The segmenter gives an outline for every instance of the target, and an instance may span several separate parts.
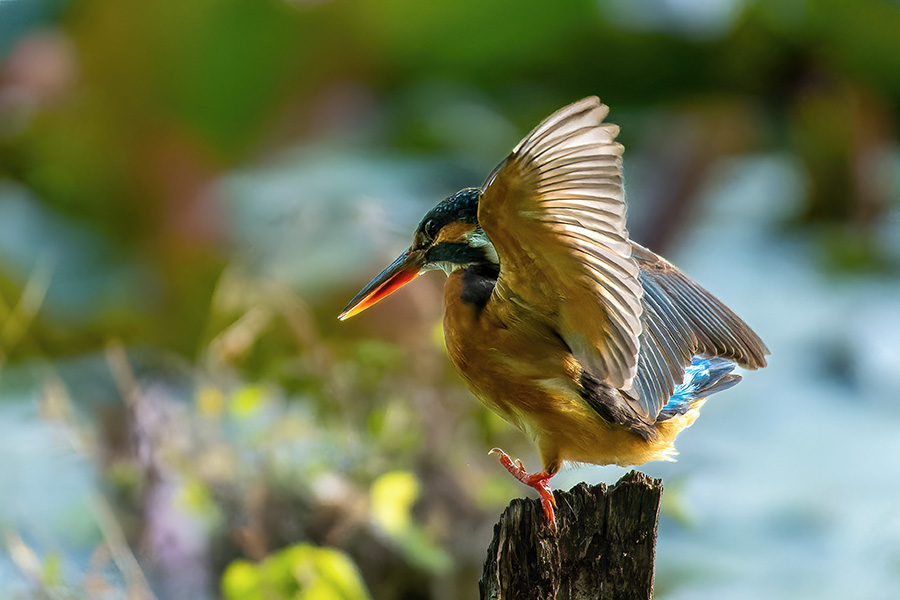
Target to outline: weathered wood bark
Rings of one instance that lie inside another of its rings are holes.
[[[591,486],[581,483],[568,492],[556,491],[558,533],[554,536],[547,524],[538,500],[514,499],[496,524],[479,586],[481,600],[512,600],[529,599],[552,600],[648,600],[652,595],[654,557],[662,482],[632,470],[609,489],[605,484]]]

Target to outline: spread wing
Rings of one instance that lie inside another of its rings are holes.
[[[602,122],[609,110],[594,96],[561,109],[536,127],[495,170],[482,188],[477,219],[498,252],[501,267],[495,291],[515,307],[528,311],[533,318],[541,318],[562,336],[583,368],[598,380],[623,392],[621,398],[639,419],[652,424],[682,378],[694,355],[728,358],[751,370],[765,365],[766,346],[744,322],[707,291],[662,258],[628,240],[621,170],[623,146],[615,141],[619,127]]]
[[[642,288],[625,225],[625,209],[622,173],[623,146],[615,141],[618,126],[602,122],[609,110],[594,96],[561,109],[536,127],[486,181],[479,201],[478,220],[497,251],[501,266],[496,291],[513,303],[547,319],[569,346],[578,362],[596,378],[617,389],[630,389],[636,376],[642,320]],[[649,412],[637,401],[631,407],[646,418]]]
[[[643,331],[641,335],[637,376],[632,390],[625,393],[639,400],[642,407],[653,416],[657,415],[684,377],[685,367],[691,364],[694,355],[731,359],[744,368],[755,369],[766,366],[766,356],[769,352],[765,345],[746,323],[706,290],[664,259],[647,249],[632,243],[634,257],[641,269],[640,278],[644,291]]]

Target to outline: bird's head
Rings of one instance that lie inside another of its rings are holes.
[[[390,265],[363,288],[350,302],[338,318],[344,320],[359,313],[383,299],[421,274],[430,270],[440,269],[448,274],[459,268],[477,264],[492,265],[499,269],[499,262],[496,251],[487,236],[478,224],[477,215],[478,199],[482,190],[475,188],[467,188],[444,200],[427,213],[416,229],[412,245]]]

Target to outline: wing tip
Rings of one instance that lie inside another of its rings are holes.
[[[559,109],[546,118],[536,127],[514,148],[513,153],[517,153],[555,131],[565,127],[566,123],[594,113],[591,118],[592,126],[603,129],[610,137],[610,141],[614,140],[619,131],[619,127],[613,124],[604,124],[603,122],[610,112],[609,106],[603,103],[598,96],[592,95],[571,103]]]
[[[561,117],[583,113],[597,112],[597,124],[599,125],[608,115],[610,111],[609,106],[602,102],[600,98],[595,95],[591,95],[574,102],[562,108],[548,118],[548,122],[558,115]]]

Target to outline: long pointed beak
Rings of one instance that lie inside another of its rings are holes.
[[[344,320],[359,313],[380,301],[417,277],[428,269],[423,269],[424,263],[424,252],[407,250],[401,255],[389,266],[363,288],[350,302],[338,317],[339,320]]]

